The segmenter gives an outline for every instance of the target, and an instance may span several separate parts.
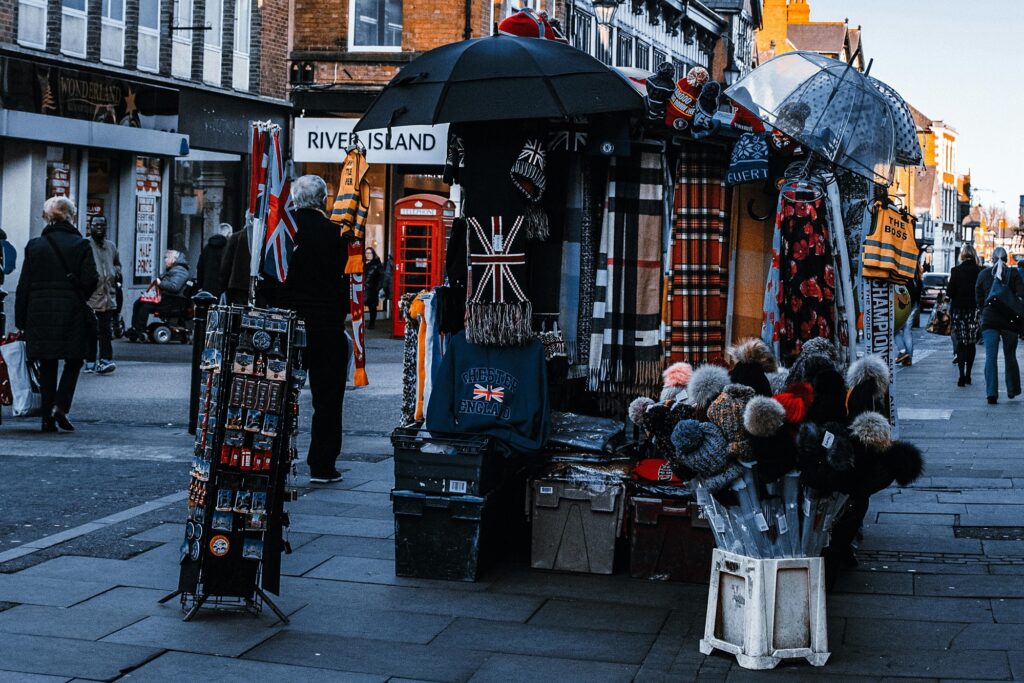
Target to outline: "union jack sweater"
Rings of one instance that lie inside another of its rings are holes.
[[[426,429],[434,431],[489,434],[518,452],[538,451],[545,444],[549,428],[549,406],[547,390],[546,366],[542,342],[536,339],[517,347],[495,347],[470,344],[462,331],[452,337],[438,370],[433,376],[433,385],[426,414]]]

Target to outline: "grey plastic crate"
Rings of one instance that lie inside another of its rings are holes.
[[[531,482],[531,507],[532,527],[531,564],[533,568],[600,574],[613,574],[616,543],[621,529],[625,503],[625,484],[615,480],[567,481],[538,479]]]

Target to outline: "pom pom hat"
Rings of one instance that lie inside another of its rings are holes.
[[[727,452],[727,442],[718,427],[710,423],[691,420],[682,420],[676,426],[672,434],[672,443],[675,448],[675,454],[679,461],[702,477],[710,476],[722,471],[728,465]]]
[[[730,382],[728,373],[723,367],[709,364],[700,366],[693,371],[688,386],[689,401],[693,405],[700,408],[707,408]]]

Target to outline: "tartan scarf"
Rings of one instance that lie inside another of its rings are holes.
[[[569,180],[564,221],[564,237],[561,262],[560,309],[559,322],[567,353],[569,363],[573,365],[577,361],[578,345],[578,313],[580,309],[580,290],[581,234],[584,210],[583,203],[583,182],[579,156],[573,156],[570,161],[569,170]]]
[[[527,282],[527,236],[524,216],[507,216],[467,217],[467,248],[469,264],[466,321],[466,338],[470,343],[494,346],[515,346],[527,343],[532,337],[532,305],[526,295],[524,287]]]
[[[725,350],[728,285],[728,244],[729,230],[726,211],[726,192],[723,181],[729,160],[724,150],[707,144],[687,143],[682,147],[677,167],[674,201],[674,215],[671,238],[667,305],[670,331],[664,352],[669,362],[687,361],[694,365],[721,361]]]
[[[581,379],[589,374],[590,341],[591,326],[593,318],[595,283],[594,215],[595,211],[592,188],[593,178],[591,166],[584,159],[580,173],[582,208],[579,229],[579,262],[578,303],[576,310],[575,356],[568,374],[570,379]],[[573,310],[569,309],[566,316],[573,315]]]
[[[663,192],[664,147],[661,143],[642,142],[633,145],[633,154],[627,158],[613,158],[609,169],[608,200],[603,222],[595,283],[594,313],[591,332],[589,390],[613,396],[632,396],[656,393],[661,384],[662,359],[660,346],[662,342],[660,305],[663,209],[661,199]]]

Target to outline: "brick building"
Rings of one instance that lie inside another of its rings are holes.
[[[79,227],[84,231],[96,216],[105,216],[125,267],[125,284],[129,294],[142,290],[162,268],[160,255],[166,247],[183,250],[194,268],[202,245],[223,221],[239,227],[244,213],[245,162],[249,119],[273,120],[287,126],[290,104],[287,100],[289,0],[0,0],[0,221],[17,250],[41,231],[40,209],[47,196],[69,195],[79,207]]]

